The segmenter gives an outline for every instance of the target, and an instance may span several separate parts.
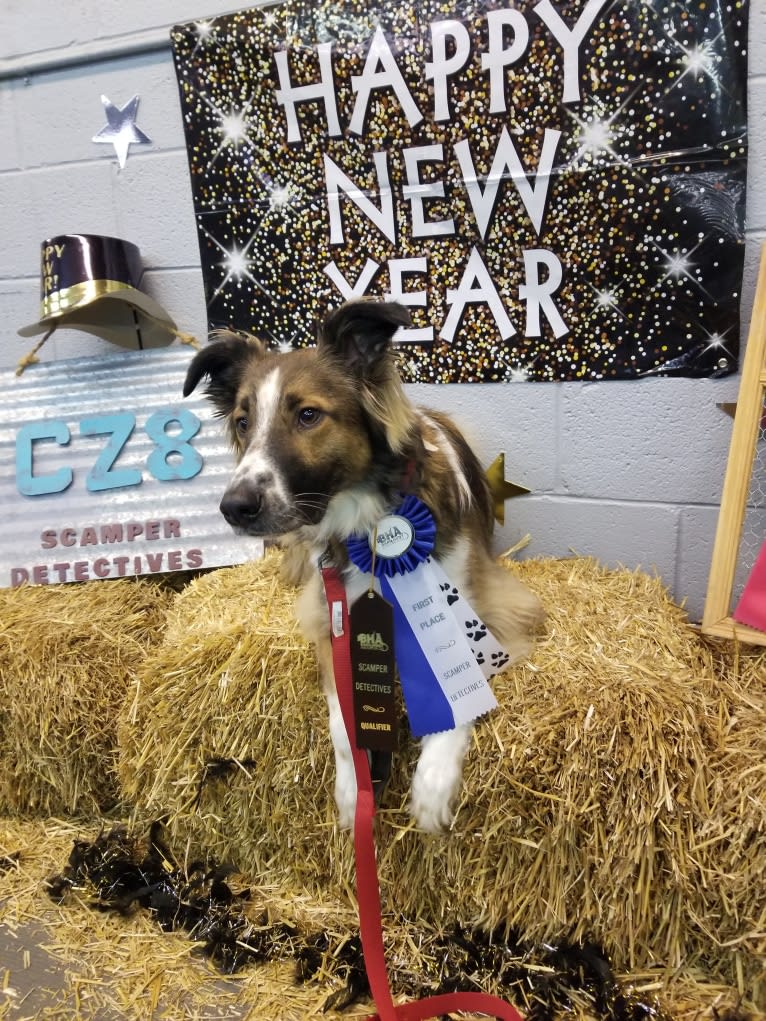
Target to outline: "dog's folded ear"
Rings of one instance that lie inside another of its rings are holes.
[[[392,338],[400,327],[410,325],[411,321],[409,313],[403,305],[393,302],[380,302],[361,299],[346,303],[329,314],[322,327],[318,345],[321,350],[329,351],[354,373],[361,378],[366,378],[389,352]]]
[[[188,396],[196,387],[204,376],[209,380],[204,393],[213,403],[219,415],[229,414],[233,409],[237,391],[244,367],[249,360],[263,353],[263,346],[257,339],[238,334],[224,332],[213,335],[210,343],[196,354],[189,366],[183,388],[184,397]]]
[[[410,325],[411,320],[407,309],[399,304],[360,299],[346,303],[330,314],[325,321],[318,340],[319,354],[327,353],[343,370],[358,380],[360,401],[372,426],[383,435],[391,451],[399,455],[411,447],[416,428],[415,412],[403,391],[391,342],[399,327]]]

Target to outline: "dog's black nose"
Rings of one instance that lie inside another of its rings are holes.
[[[260,514],[263,500],[261,493],[252,489],[238,488],[230,492],[225,493],[220,503],[219,508],[222,514],[229,525],[236,528],[250,529],[254,526]]]

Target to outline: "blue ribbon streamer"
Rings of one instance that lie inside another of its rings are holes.
[[[455,721],[450,705],[436,678],[432,669],[386,577],[382,576],[380,580],[382,593],[393,606],[394,631],[396,659],[410,727],[414,736],[420,737],[425,734],[454,729]]]
[[[408,550],[396,558],[375,557],[374,573],[380,580],[382,594],[392,604],[393,612],[396,659],[411,731],[417,737],[454,728],[455,722],[451,708],[418,641],[387,580],[392,575],[410,573],[427,560],[435,544],[436,526],[431,510],[414,495],[408,494],[392,514],[406,518],[413,528],[413,541]],[[345,541],[350,559],[361,572],[370,574],[373,568],[373,559],[369,536],[354,536]]]

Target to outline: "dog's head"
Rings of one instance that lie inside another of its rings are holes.
[[[252,535],[276,536],[321,523],[333,498],[354,491],[356,511],[345,518],[358,516],[366,493],[396,482],[410,453],[414,430],[414,412],[403,392],[394,362],[391,340],[398,327],[409,324],[408,312],[399,304],[357,301],[343,305],[329,316],[322,327],[316,348],[277,354],[269,351],[256,339],[226,333],[199,352],[190,365],[183,390],[185,397],[207,376],[205,392],[226,422],[239,462],[220,504],[224,517],[234,528]],[[349,520],[336,531],[354,531],[362,522]]]

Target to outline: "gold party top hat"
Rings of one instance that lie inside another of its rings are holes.
[[[103,336],[118,343],[124,342],[127,334],[135,343],[136,331],[141,325],[139,315],[148,317],[150,326],[163,328],[166,333],[177,335],[176,324],[165,310],[140,288],[143,269],[138,247],[125,240],[99,235],[71,234],[54,237],[41,242],[41,301],[39,321],[19,329],[18,333],[25,337],[34,336],[58,327],[83,330]]]

